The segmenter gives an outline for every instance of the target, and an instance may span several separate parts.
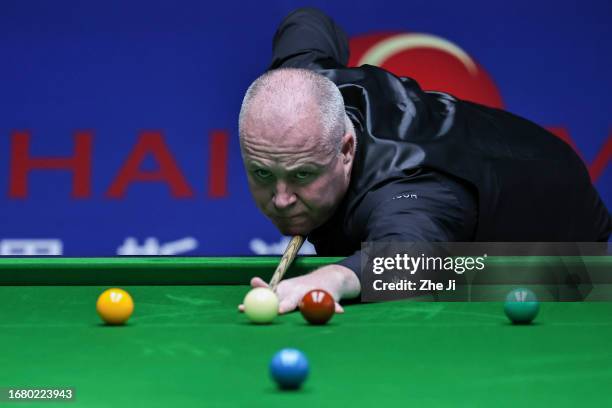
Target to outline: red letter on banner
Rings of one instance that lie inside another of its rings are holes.
[[[595,182],[602,175],[608,164],[612,158],[612,130],[606,140],[602,148],[597,155],[589,167],[589,172],[591,176],[592,181]]]
[[[168,149],[163,139],[161,132],[146,131],[141,133],[138,142],[106,194],[109,198],[119,198],[124,197],[129,184],[135,182],[164,182],[168,184],[173,196],[179,198],[187,198],[193,196],[193,192],[181,172],[175,160]],[[159,165],[159,169],[155,171],[146,171],[140,170],[140,165],[146,159],[147,154],[151,154],[155,159]]]
[[[67,170],[73,172],[73,179],[72,198],[88,198],[91,193],[91,158],[93,134],[87,131],[76,132],[74,137],[75,143],[74,155],[69,158],[45,157],[33,158],[29,156],[30,136],[29,131],[16,131],[12,133],[11,156],[9,183],[9,198],[26,198],[28,194],[28,175],[31,170]]]
[[[228,149],[228,143],[229,137],[227,131],[218,130],[211,132],[209,140],[209,171],[208,196],[212,198],[220,198],[228,196],[227,183]]]

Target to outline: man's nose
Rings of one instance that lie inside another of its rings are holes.
[[[276,190],[273,197],[273,201],[274,205],[277,209],[282,210],[287,208],[294,204],[297,200],[296,196],[284,182],[278,182],[276,186]]]

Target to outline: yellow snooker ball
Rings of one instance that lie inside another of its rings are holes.
[[[110,325],[120,325],[125,323],[131,315],[134,309],[134,305],[133,300],[129,293],[119,288],[110,288],[112,289],[105,290],[98,298],[96,305],[97,312],[104,322]]]

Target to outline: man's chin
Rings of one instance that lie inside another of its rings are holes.
[[[291,236],[299,235],[303,236],[307,236],[310,233],[311,229],[309,229],[302,227],[296,227],[280,228],[279,226],[279,231],[280,231],[282,235]]]

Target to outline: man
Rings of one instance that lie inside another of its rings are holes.
[[[612,229],[611,217],[591,183],[584,165],[570,147],[537,125],[506,112],[457,99],[447,94],[422,91],[411,78],[399,78],[378,67],[346,68],[348,49],[347,37],[325,14],[313,9],[299,9],[284,19],[275,35],[271,69],[252,84],[246,93],[240,115],[240,142],[250,189],[259,208],[286,235],[306,235],[315,246],[319,255],[348,256],[341,263],[323,267],[307,275],[283,281],[278,288],[281,313],[293,310],[304,293],[313,288],[327,289],[337,300],[358,296],[360,290],[360,243],[367,241],[438,242],[469,241],[607,241]],[[266,286],[261,278],[253,278],[252,286]]]

